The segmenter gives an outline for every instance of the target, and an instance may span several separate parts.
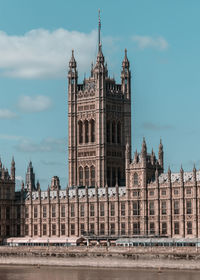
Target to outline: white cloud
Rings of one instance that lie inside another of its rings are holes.
[[[50,108],[52,104],[52,101],[46,96],[41,95],[33,97],[29,96],[21,96],[19,100],[18,106],[22,111],[27,112],[37,112],[44,111]]]
[[[1,75],[20,78],[48,78],[65,77],[72,49],[75,49],[75,57],[78,62],[79,71],[83,72],[89,69],[90,63],[94,59],[97,43],[97,32],[93,31],[87,34],[75,31],[70,31],[63,29],[59,29],[52,31],[41,29],[36,29],[28,32],[21,36],[8,35],[8,34],[0,30],[0,69]],[[112,42],[108,42],[110,45]]]
[[[174,129],[174,126],[173,126],[169,124],[157,124],[150,122],[144,122],[142,125],[143,128],[147,130],[156,131],[165,130],[169,130]]]
[[[23,181],[23,177],[19,175],[20,176],[15,176],[15,179],[18,181]]]
[[[0,109],[0,119],[12,119],[17,117],[16,113],[15,113],[8,109]]]
[[[22,136],[13,135],[7,134],[0,134],[0,139],[7,140],[14,140],[14,141],[22,139]]]
[[[169,46],[169,45],[165,38],[160,36],[158,37],[145,36],[135,35],[136,36],[132,36],[132,38],[133,42],[137,44],[138,48],[142,49],[149,48],[153,48],[159,50],[166,50]]]
[[[66,152],[66,148],[65,150],[66,144],[66,140],[64,139],[46,138],[39,143],[35,143],[30,140],[26,139],[23,140],[18,143],[15,147],[18,151],[27,153],[44,152]]]
[[[66,166],[66,163],[54,161],[53,160],[51,161],[45,160],[41,160],[41,163],[46,166],[61,166],[59,165],[64,166]]]

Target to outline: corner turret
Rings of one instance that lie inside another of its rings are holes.
[[[163,173],[164,169],[164,157],[163,146],[162,141],[160,138],[159,150],[158,155],[159,165],[161,166],[162,170]]]
[[[33,169],[32,162],[30,161],[27,169],[26,178],[26,182],[25,184],[28,191],[34,191],[36,190],[35,185],[35,175],[33,171]]]
[[[15,182],[15,164],[14,157],[12,157],[11,168],[11,180],[14,180]]]
[[[147,148],[145,138],[143,138],[142,147],[142,149],[141,154],[143,159],[146,159],[147,153]]]
[[[125,97],[125,98],[130,99],[131,95],[131,73],[129,68],[130,66],[129,61],[127,57],[127,49],[125,49],[125,54],[124,59],[122,63],[121,80],[122,87],[122,91]]]
[[[58,176],[53,176],[51,182],[51,188],[49,189],[54,190],[60,190],[60,181]]]

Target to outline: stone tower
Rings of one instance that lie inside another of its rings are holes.
[[[26,182],[25,184],[27,189],[30,191],[32,190],[33,192],[35,189],[35,175],[33,171],[33,169],[32,162],[30,161],[27,169],[26,176]]]
[[[69,186],[91,186],[104,187],[107,183],[108,186],[125,185],[125,153],[126,145],[129,144],[129,150],[131,150],[131,75],[129,67],[129,61],[127,57],[127,52],[125,49],[125,55],[122,63],[121,80],[121,84],[117,84],[116,81],[108,76],[107,64],[105,63],[102,48],[100,33],[101,25],[99,16],[98,37],[98,54],[96,60],[96,65],[92,65],[90,77],[84,79],[83,84],[78,84],[78,75],[76,62],[73,50],[69,64],[68,79],[68,110],[69,132]]]

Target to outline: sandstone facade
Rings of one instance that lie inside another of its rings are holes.
[[[123,236],[147,236],[186,237],[200,237],[200,172],[194,168],[192,172],[184,172],[181,167],[180,173],[171,173],[170,169],[164,174],[164,155],[162,142],[160,142],[157,159],[154,152],[148,154],[145,139],[143,140],[140,154],[136,151],[133,158],[131,158],[131,77],[130,66],[126,49],[122,64],[121,77],[121,83],[117,84],[114,79],[109,77],[107,66],[104,60],[100,38],[100,24],[99,27],[99,43],[96,64],[91,66],[91,74],[89,78],[85,78],[82,84],[78,84],[78,74],[76,62],[73,51],[69,64],[68,79],[69,167],[69,187],[61,189],[58,177],[54,176],[51,182],[51,187],[44,191],[40,189],[39,183],[35,184],[35,176],[31,162],[28,167],[25,185],[23,183],[21,192],[15,192],[15,164],[13,159],[11,166],[11,174],[0,165],[0,229],[1,237],[14,236],[47,237],[79,236],[84,235],[99,238],[117,238]]]

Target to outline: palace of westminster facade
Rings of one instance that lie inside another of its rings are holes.
[[[19,236],[36,238],[45,237],[95,236],[99,238],[114,237],[112,238],[141,236],[174,237],[200,237],[200,172],[194,168],[192,172],[184,172],[182,168],[179,173],[164,172],[163,146],[160,141],[158,157],[152,152],[148,154],[145,139],[143,140],[140,154],[136,151],[133,158],[131,158],[131,72],[126,50],[122,64],[121,79],[121,84],[116,84],[115,80],[109,77],[107,67],[104,61],[100,39],[100,25],[99,28],[99,44],[96,65],[91,67],[91,74],[89,78],[85,78],[83,84],[78,84],[78,76],[77,67],[73,52],[69,63],[68,80],[68,91],[69,165],[69,187],[61,189],[58,176],[53,176],[51,186],[45,191],[41,190],[39,183],[35,183],[35,177],[31,161],[27,169],[25,186],[22,182],[21,191],[15,192],[15,163],[13,158],[11,165],[11,172],[4,168],[0,161],[0,238]]]

